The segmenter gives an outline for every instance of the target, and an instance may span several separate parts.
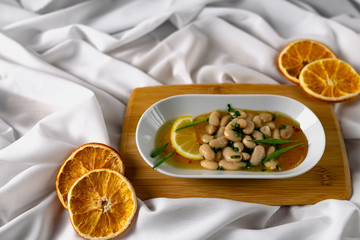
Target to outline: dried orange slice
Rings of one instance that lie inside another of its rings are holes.
[[[120,156],[118,152],[114,149],[104,144],[100,143],[88,143],[79,147],[71,153],[62,165],[59,170],[56,179],[55,185],[57,194],[59,199],[63,206],[67,209],[67,196],[70,189],[76,180],[91,170],[95,169],[106,168],[114,170],[122,174],[124,173],[124,166]]]
[[[335,54],[325,45],[317,41],[304,39],[305,40],[297,40],[289,43],[283,48],[278,56],[277,61],[277,66],[279,70],[287,79],[296,84],[299,84],[299,75],[303,67],[309,63],[320,59],[331,58],[337,58]]]
[[[178,153],[182,156],[190,159],[199,160],[203,159],[203,156],[200,154],[199,149],[199,144],[197,141],[195,129],[192,127],[185,128],[181,130],[177,131],[176,132],[177,129],[193,122],[193,120],[192,116],[182,116],[177,119],[174,123],[171,130],[170,136],[170,140],[173,147],[177,152]]]
[[[330,102],[341,102],[352,98],[360,94],[360,77],[352,67],[346,62],[336,59],[321,59],[313,62],[305,66],[301,72],[299,78],[301,87],[309,94],[315,98]]]
[[[137,200],[134,189],[129,181],[121,174],[116,171],[108,169],[96,169],[85,174],[74,183],[69,191],[68,198],[68,209],[71,222],[76,232],[82,237],[88,239],[109,239],[117,237],[128,228],[133,219],[137,209]]]

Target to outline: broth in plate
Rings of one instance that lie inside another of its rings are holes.
[[[196,134],[197,141],[200,146],[204,144],[210,144],[217,158],[210,160],[216,162],[217,164],[211,162],[211,166],[218,166],[210,170],[231,170],[254,171],[284,171],[292,169],[299,165],[305,159],[308,149],[308,141],[298,122],[285,114],[278,112],[247,110],[235,110],[232,112],[221,110],[216,110],[219,115],[219,124],[213,132],[209,132],[209,122],[203,122],[192,126]],[[236,124],[230,124],[235,119],[243,119],[247,121],[255,122],[253,131],[246,135],[240,127],[236,133],[240,136],[234,139],[223,137],[227,142],[225,146],[218,148],[211,144],[211,140],[219,138],[225,134],[223,132],[226,125],[231,125],[231,131],[236,130]],[[165,161],[176,168],[193,169],[209,169],[206,164],[208,160],[204,161],[205,165],[201,163],[205,158],[201,160],[188,159],[180,154],[176,153]],[[253,164],[250,160],[256,145],[264,147],[265,155],[261,160],[262,161],[273,152],[280,150],[298,143],[302,143],[302,145],[296,147],[282,154],[275,158],[263,163]],[[171,129],[175,120],[164,123],[159,130],[156,137],[156,142],[155,146],[158,147],[170,142]],[[252,143],[250,147],[244,145],[244,137],[247,135],[253,140],[258,139],[271,139],[275,138],[280,139],[292,140],[295,141],[281,144]],[[225,147],[234,150],[233,159],[228,160],[235,164],[239,166],[227,168],[228,162],[220,162],[225,159],[223,155]],[[160,157],[162,157],[174,151],[172,144],[168,145]],[[202,114],[194,118],[194,121],[205,119],[209,119],[211,113]],[[292,132],[287,136],[280,134],[287,128]],[[241,118],[234,113],[244,113],[246,117]],[[267,120],[259,116],[268,116]]]

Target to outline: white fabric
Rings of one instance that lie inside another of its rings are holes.
[[[236,1],[196,0],[187,1],[175,0],[64,1],[60,0],[0,0],[0,239],[81,239],[73,230],[66,211],[61,207],[54,189],[55,176],[59,167],[69,153],[76,147],[84,143],[94,141],[102,142],[118,148],[123,120],[129,95],[135,87],[176,84],[227,83],[253,83],[290,84],[278,71],[274,62],[279,51],[287,42],[300,38],[312,38],[323,42],[333,49],[339,58],[348,62],[360,73],[360,0],[309,1],[251,0]],[[329,199],[309,206],[270,206],[219,199],[199,198],[174,199],[158,198],[139,202],[138,212],[131,226],[119,239],[294,239],[360,239],[360,97],[345,103],[336,104],[335,109],[343,131],[351,170],[353,194],[349,201]]]

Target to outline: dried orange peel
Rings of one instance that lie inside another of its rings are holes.
[[[92,240],[99,239],[111,239],[116,237],[123,233],[130,225],[135,215],[137,208],[137,200],[134,189],[129,181],[119,172],[108,169],[95,169],[85,174],[74,183],[68,193],[68,207],[71,223],[76,231],[81,237]]]
[[[114,149],[104,144],[100,143],[88,143],[79,147],[71,153],[65,161],[60,168],[56,177],[55,187],[56,189],[57,195],[64,208],[68,209],[67,202],[67,196],[69,191],[71,187],[76,181],[79,178],[88,172],[94,169],[106,168],[114,170],[122,174],[124,173],[124,165],[122,161],[119,153]]]
[[[277,66],[280,72],[290,81],[296,84],[299,84],[299,77],[300,73],[304,66],[312,62],[320,59],[331,58],[337,58],[335,54],[332,50],[322,43],[314,40],[306,39],[303,39],[289,42],[280,52],[277,59]]]
[[[137,211],[137,198],[133,187],[131,183],[124,175],[124,165],[119,153],[111,147],[101,143],[88,143],[79,147],[72,152],[64,162],[60,168],[56,178],[56,191],[60,201],[65,208],[68,209],[71,222],[75,231],[83,238],[94,240],[115,238],[124,232],[130,225]]]
[[[351,99],[359,95],[360,93],[360,77],[352,67],[347,63],[338,59],[322,59],[313,62],[305,66],[300,73],[299,78],[300,85],[304,91],[313,97],[322,100],[329,102],[339,102]]]
[[[347,63],[338,59],[333,51],[324,44],[314,40],[304,39],[289,42],[280,52],[277,59],[277,66],[280,72],[290,81],[301,86],[302,89],[312,97],[328,102],[340,102],[354,98],[360,94],[360,78],[354,69]]]

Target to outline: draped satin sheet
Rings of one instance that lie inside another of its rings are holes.
[[[70,1],[48,0],[0,0],[0,239],[80,239],[73,230],[66,210],[61,207],[56,195],[54,185],[56,174],[64,159],[79,145],[93,141],[102,142],[118,148],[125,110],[130,93],[136,87],[177,84],[228,83],[246,83],[291,84],[277,70],[275,60],[279,51],[287,42],[301,38],[310,38],[323,42],[331,48],[339,58],[349,63],[360,73],[360,0],[307,1],[255,0],[232,1],[198,0],[187,1],[175,0]],[[325,239],[360,239],[360,156],[360,97],[347,102],[335,104],[335,108],[344,136],[352,177],[353,195],[349,201],[329,199],[309,206],[270,206],[219,199],[199,198],[169,199],[158,198],[145,201],[139,200],[138,212],[131,226],[119,239]]]

